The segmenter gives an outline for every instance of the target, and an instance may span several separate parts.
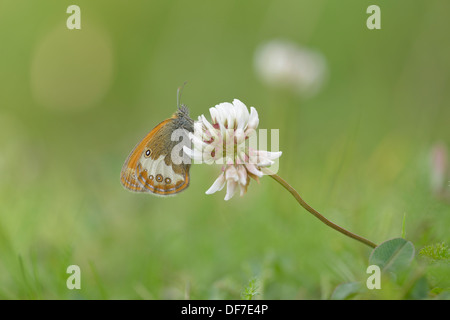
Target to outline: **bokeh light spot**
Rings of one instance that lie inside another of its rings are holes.
[[[68,111],[83,110],[93,106],[103,98],[111,84],[113,75],[113,57],[112,48],[107,34],[92,26],[83,26],[82,30],[69,30],[65,28],[57,28],[48,33],[39,43],[32,57],[30,78],[32,94],[37,103],[51,109]]]

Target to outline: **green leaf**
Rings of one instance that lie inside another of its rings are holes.
[[[418,300],[425,299],[428,297],[429,287],[428,283],[425,276],[422,276],[414,282],[414,283],[410,290],[407,292],[406,297],[407,299]]]
[[[415,254],[414,246],[411,242],[406,240],[402,238],[396,238],[384,242],[375,248],[372,252],[369,258],[369,265],[378,265],[382,271],[386,272],[387,271],[395,273],[403,269],[408,266],[413,259]]]
[[[254,277],[249,282],[247,286],[241,293],[241,299],[246,300],[252,300],[255,296],[260,295],[259,290],[260,286],[260,282],[258,278]]]
[[[361,283],[359,282],[350,282],[348,283],[343,283],[337,286],[333,292],[331,296],[332,301],[333,300],[343,300],[352,298],[352,297],[361,292],[361,290],[363,287]]]

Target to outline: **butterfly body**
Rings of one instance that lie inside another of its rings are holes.
[[[188,142],[188,133],[193,131],[193,121],[189,116],[188,108],[183,105],[170,118],[165,120],[159,124],[139,142],[131,152],[124,164],[121,173],[121,182],[124,187],[135,192],[147,192],[152,194],[164,196],[176,194],[187,188],[189,184],[189,178],[190,162],[186,161],[186,156],[183,161],[179,161],[182,156],[182,145]]]

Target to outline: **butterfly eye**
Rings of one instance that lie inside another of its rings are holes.
[[[166,184],[170,184],[171,183],[171,179],[167,177],[166,179],[165,177],[165,182]]]
[[[145,157],[147,158],[150,157],[150,156],[152,153],[151,149],[147,149],[145,153]]]
[[[156,177],[156,181],[158,182],[162,182],[163,180],[163,178],[161,174],[157,174]]]

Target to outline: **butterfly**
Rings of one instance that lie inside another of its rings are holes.
[[[189,132],[194,132],[194,122],[189,116],[189,109],[184,105],[178,105],[178,109],[171,117],[161,122],[146,135],[135,147],[130,153],[123,166],[121,172],[121,182],[124,187],[135,192],[146,192],[161,196],[174,195],[186,189],[189,185],[189,172],[191,163],[189,158],[182,155],[183,151],[183,146],[189,143]],[[180,93],[180,89],[178,89],[178,100]]]

